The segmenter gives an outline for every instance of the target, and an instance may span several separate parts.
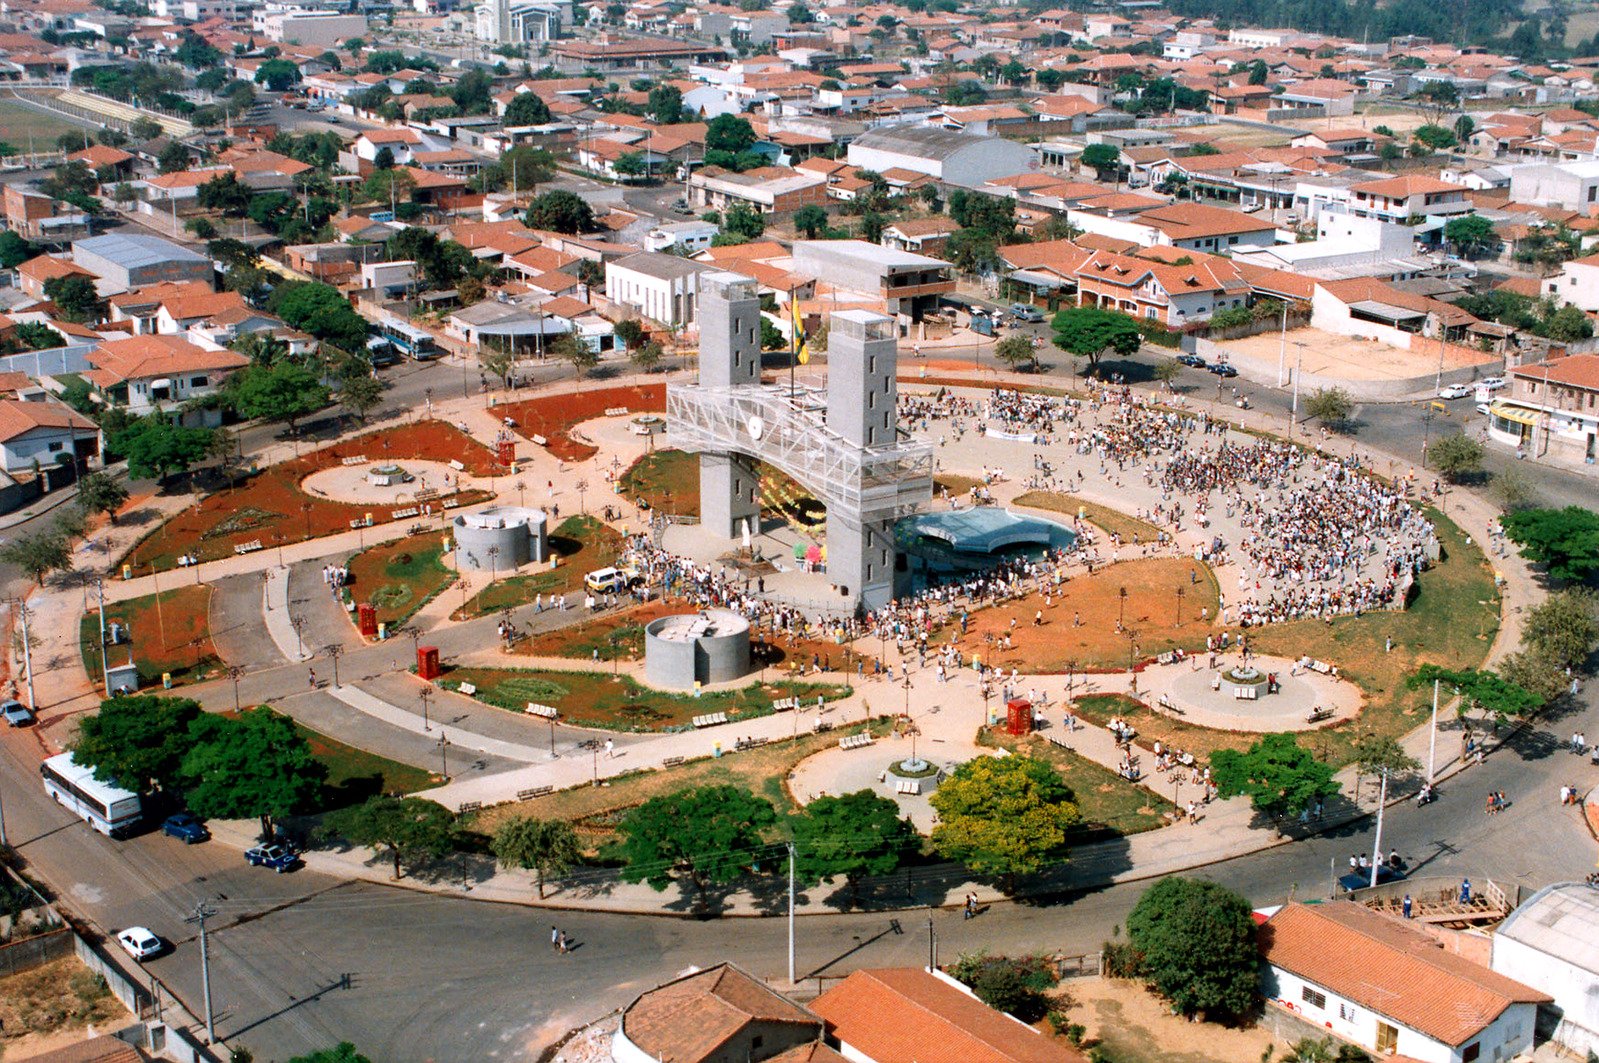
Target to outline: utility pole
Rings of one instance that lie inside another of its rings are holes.
[[[208,1044],[216,1044],[209,972],[207,927],[206,920],[218,913],[202,900],[196,904],[194,914],[184,921],[191,923],[197,923],[199,927],[202,970],[202,982],[205,1017]]]
[[[928,940],[928,970],[930,974],[937,970],[936,949],[936,937],[933,918],[929,915],[926,925]]]
[[[106,647],[106,624],[103,580],[97,577],[95,581],[97,589],[100,632],[100,653],[102,668],[102,677],[107,698],[112,695],[109,684],[108,663]]]
[[[1375,888],[1378,884],[1378,874],[1383,862],[1382,849],[1382,828],[1388,778],[1388,770],[1384,768],[1379,772],[1381,781],[1379,803],[1377,811],[1375,845],[1371,860],[1371,872],[1369,885]]]
[[[1439,680],[1435,679],[1432,703],[1431,728],[1429,740],[1429,752],[1427,776],[1427,782],[1430,786],[1434,781],[1439,695]]]
[[[795,984],[796,976],[795,947],[795,898],[796,894],[795,845],[790,841],[788,848],[789,875],[788,880],[788,982],[791,987]]]
[[[29,638],[27,608],[25,599],[19,596],[14,601],[22,625],[22,641],[23,659],[29,709],[36,715],[38,711],[36,702],[33,675],[31,668],[31,652],[29,642]]]

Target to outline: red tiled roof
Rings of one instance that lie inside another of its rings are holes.
[[[9,399],[0,401],[0,441],[9,441],[36,429],[43,428],[69,429],[91,433],[99,431],[97,425],[90,419],[54,401],[30,402]]]
[[[856,971],[812,1002],[812,1009],[827,1021],[831,1036],[879,1063],[1084,1063],[1083,1054],[994,1009],[941,978],[916,967]]]
[[[1599,355],[1581,354],[1573,355],[1534,365],[1526,365],[1512,369],[1510,374],[1533,380],[1544,381],[1590,390],[1599,390]]]
[[[666,984],[643,994],[623,1012],[621,1030],[628,1040],[651,1057],[689,1062],[708,1059],[749,1023],[811,1028],[819,1038],[822,1027],[817,1015],[787,999],[732,964],[722,964]]]
[[[1261,952],[1267,962],[1445,1044],[1459,1046],[1481,1032],[1513,1003],[1550,1003],[1549,996],[1445,950],[1437,940],[1397,919],[1345,900],[1313,905],[1290,903],[1274,914],[1260,931]]]
[[[107,342],[86,356],[95,369],[86,375],[101,388],[124,381],[188,372],[237,369],[249,364],[247,359],[229,350],[208,351],[178,336],[168,335],[143,335]]]

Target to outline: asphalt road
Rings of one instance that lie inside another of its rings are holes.
[[[56,885],[67,905],[109,931],[141,923],[174,943],[174,950],[147,965],[196,1013],[201,999],[195,930],[183,921],[202,898],[215,906],[212,982],[221,1036],[244,1042],[264,1061],[351,1039],[374,1058],[402,1061],[535,1058],[538,1047],[687,967],[734,959],[761,976],[781,981],[786,969],[786,928],[782,919],[701,921],[642,915],[561,914],[366,884],[348,884],[304,871],[285,876],[246,867],[236,853],[213,844],[189,847],[154,833],[117,843],[94,835],[47,800],[37,782],[33,737],[24,730],[0,738],[5,807],[10,837],[34,874]],[[1424,809],[1398,805],[1386,818],[1384,848],[1397,848],[1422,875],[1489,877],[1528,891],[1551,881],[1581,877],[1590,867],[1592,842],[1575,811],[1557,804],[1562,783],[1591,784],[1599,770],[1565,752],[1564,735],[1599,721],[1599,705],[1587,695],[1577,711],[1517,741],[1442,789],[1441,799]],[[931,915],[942,958],[972,949],[1094,952],[1128,914],[1145,884],[1132,883],[1066,897],[995,906],[971,923],[945,911]],[[843,974],[858,966],[925,963],[927,911],[807,917],[799,922],[797,969],[802,978]],[[1372,846],[1370,823],[1209,868],[1207,874],[1262,904],[1325,894],[1351,854]],[[580,946],[563,958],[546,947],[552,920]],[[1482,811],[1483,795],[1502,788],[1513,801],[1509,810],[1490,819]],[[1440,749],[1457,740],[1445,732]]]

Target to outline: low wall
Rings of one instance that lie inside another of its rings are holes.
[[[147,990],[127,977],[122,970],[96,947],[74,932],[69,932],[77,958],[90,969],[104,978],[110,990],[133,1015],[142,1017],[152,1002]]]
[[[74,946],[74,933],[69,929],[62,929],[0,946],[0,977],[7,977],[39,966],[72,953]]]

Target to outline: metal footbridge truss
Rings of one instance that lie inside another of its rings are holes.
[[[788,385],[740,385],[721,388],[674,384],[667,389],[668,444],[692,452],[746,455],[773,466],[815,492],[831,514],[858,514],[862,521],[893,519],[918,510],[931,497],[933,466],[932,444],[901,437],[888,446],[864,447],[851,444],[825,425],[825,400],[808,391],[790,392]]]

